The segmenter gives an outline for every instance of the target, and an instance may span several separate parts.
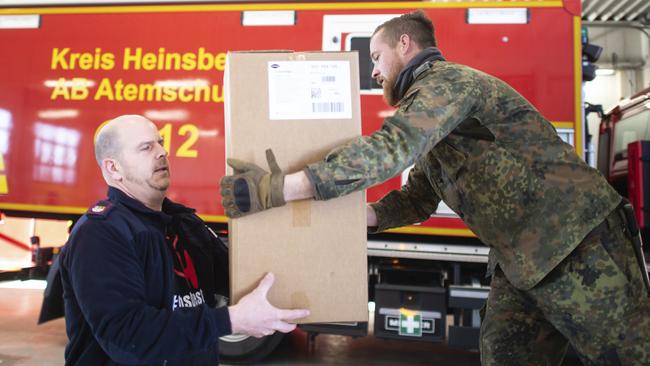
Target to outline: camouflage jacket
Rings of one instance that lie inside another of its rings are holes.
[[[393,191],[373,205],[378,217],[379,230],[421,222],[429,218],[442,199],[483,242],[492,248],[492,254],[512,284],[524,290],[534,286],[572,251],[590,231],[616,207],[621,198],[600,174],[582,161],[571,146],[560,139],[554,128],[534,107],[512,88],[498,79],[468,67],[448,62],[435,62],[430,68],[419,74],[399,104],[395,115],[386,119],[381,129],[368,136],[364,136],[334,150],[322,161],[308,166],[305,170],[314,186],[317,199],[328,199],[366,188],[389,179],[415,163],[407,183],[402,189]]]

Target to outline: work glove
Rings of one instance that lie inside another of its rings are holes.
[[[285,205],[283,190],[285,174],[279,168],[272,150],[268,149],[266,153],[267,162],[271,171],[270,173],[255,164],[236,159],[227,159],[227,164],[234,169],[234,175],[221,177],[220,188],[222,198],[222,205],[227,216],[231,218],[236,218],[271,208]]]

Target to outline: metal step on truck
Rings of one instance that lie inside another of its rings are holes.
[[[296,1],[177,1],[171,3],[146,1],[30,1],[3,1],[0,5],[0,99],[0,209],[4,215],[59,220],[65,228],[106,192],[93,156],[93,138],[101,123],[126,112],[144,115],[158,125],[176,175],[168,197],[197,209],[200,216],[225,237],[227,220],[220,205],[218,182],[226,171],[225,158],[223,74],[227,52],[241,50],[311,50],[354,51],[359,53],[363,134],[376,130],[394,111],[383,102],[381,87],[373,81],[368,46],[373,29],[392,17],[418,9],[425,11],[435,24],[438,43],[448,60],[468,65],[501,78],[522,94],[553,123],[561,137],[583,155],[581,23],[579,0],[480,1],[355,1],[316,2]],[[454,346],[478,348],[479,311],[490,289],[484,276],[488,250],[450,209],[442,203],[435,215],[423,223],[368,237],[368,272],[370,308],[374,310],[373,336],[424,342],[445,342]],[[267,356],[279,342],[282,334],[259,339],[235,335],[222,338],[220,347],[223,362],[251,362]],[[368,324],[310,324],[300,327],[311,334],[331,333],[364,336],[370,335]],[[33,250],[28,237],[38,235],[43,248],[50,246],[50,238],[32,231],[21,240],[5,235],[0,242],[0,252],[8,254]],[[402,185],[408,172],[366,192],[370,203]],[[39,251],[38,271],[19,271],[22,278],[43,275],[55,254]],[[15,271],[1,274],[5,279],[16,275]]]

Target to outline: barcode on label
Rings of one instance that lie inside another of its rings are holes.
[[[343,112],[344,108],[344,103],[340,102],[332,102],[328,103],[312,103],[312,112],[319,113],[320,113]]]
[[[333,75],[325,75],[327,76],[322,76],[322,82],[334,82],[336,81],[336,77]]]

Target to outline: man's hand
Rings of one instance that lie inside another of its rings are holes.
[[[235,218],[274,207],[284,206],[285,203],[283,191],[284,185],[284,174],[279,167],[271,150],[269,148],[266,152],[267,161],[271,172],[271,174],[254,164],[235,159],[228,159],[227,162],[229,166],[233,168],[234,172],[232,176],[223,176],[220,183],[220,189],[222,197],[222,205],[228,217]]]
[[[279,309],[273,306],[268,302],[267,297],[268,292],[274,281],[274,277],[272,273],[267,273],[256,289],[244,297],[235,305],[228,307],[229,311],[232,329],[232,333],[250,335],[258,338],[270,335],[277,331],[285,333],[291,332],[296,328],[296,324],[291,324],[285,321],[303,318],[309,315],[309,311],[305,309],[299,309],[291,310]]]

